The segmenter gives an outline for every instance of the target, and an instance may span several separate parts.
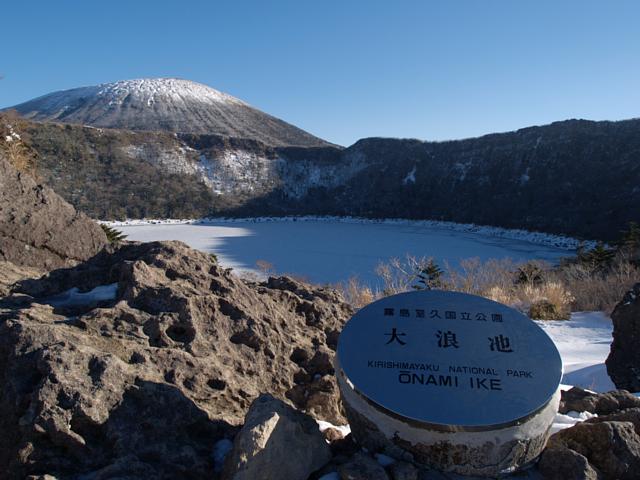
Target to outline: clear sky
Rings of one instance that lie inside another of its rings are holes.
[[[640,116],[640,2],[636,0],[530,0],[464,0],[260,1],[67,0],[9,1],[0,9],[0,107],[6,107],[52,91],[130,78],[171,76],[198,81],[231,94],[267,112],[335,143],[349,145],[361,137],[378,136],[409,137],[432,140],[462,138],[571,118],[615,120]]]

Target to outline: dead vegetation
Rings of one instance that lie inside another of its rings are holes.
[[[25,122],[15,111],[7,111],[5,112],[0,112],[0,150],[14,167],[19,171],[30,175],[36,178],[36,166],[37,154],[29,145],[24,126]]]
[[[382,297],[412,290],[437,289],[467,293],[482,296],[513,307],[534,319],[568,319],[572,311],[603,311],[609,314],[631,286],[640,280],[640,226],[631,223],[628,230],[622,233],[621,239],[611,247],[599,244],[591,250],[579,249],[575,257],[569,257],[556,266],[542,261],[516,262],[510,259],[492,259],[484,261],[478,258],[465,259],[455,266],[445,263],[441,270],[432,257],[417,257],[408,255],[404,258],[393,258],[378,265],[376,271],[383,285],[375,291],[354,277],[335,286],[355,308],[360,308],[373,301]]]

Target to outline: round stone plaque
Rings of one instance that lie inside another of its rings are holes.
[[[455,292],[433,291],[418,291],[388,297],[375,302],[357,312],[345,326],[340,336],[337,353],[338,373],[353,391],[384,413],[429,428],[446,431],[481,431],[502,429],[525,422],[543,410],[557,393],[562,374],[562,362],[555,345],[540,327],[516,310],[484,298]]]

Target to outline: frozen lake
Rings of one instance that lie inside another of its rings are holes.
[[[563,249],[522,240],[502,238],[481,233],[458,231],[448,228],[420,225],[376,223],[348,223],[337,221],[318,220],[314,221],[279,221],[257,222],[250,221],[220,222],[213,221],[203,224],[166,224],[115,226],[127,235],[129,240],[145,241],[164,240],[180,240],[197,249],[215,253],[223,265],[239,270],[257,270],[256,261],[263,260],[269,262],[279,274],[292,273],[316,283],[334,283],[354,276],[374,287],[379,284],[375,269],[379,262],[410,254],[418,256],[433,256],[441,266],[444,260],[456,266],[460,259],[474,257],[484,259],[508,257],[517,260],[540,259],[555,262],[562,256],[568,256],[571,252]]]

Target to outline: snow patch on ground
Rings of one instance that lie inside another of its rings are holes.
[[[317,420],[318,426],[320,431],[323,432],[330,428],[337,430],[341,433],[344,438],[351,433],[350,425],[337,426],[325,421]]]
[[[557,347],[562,357],[564,368],[563,384],[576,386],[598,392],[603,392],[614,390],[615,386],[609,377],[604,363],[609,353],[613,329],[611,319],[602,312],[579,312],[572,314],[570,321],[538,321],[537,323],[550,337]]]
[[[566,414],[557,413],[551,428],[551,434],[555,433],[563,429],[569,428],[573,426],[577,423],[582,422],[591,418],[597,417],[597,415],[589,412],[577,412],[571,411]]]
[[[96,287],[90,291],[82,293],[75,287],[71,289],[53,296],[40,300],[41,303],[49,304],[54,307],[67,307],[87,305],[102,301],[114,300],[116,297],[118,283],[108,284]]]
[[[21,137],[18,133],[14,131],[13,127],[11,124],[7,124],[7,126],[9,131],[9,135],[5,136],[5,140],[8,144],[9,143],[13,142],[14,140],[17,141],[21,140]]]

